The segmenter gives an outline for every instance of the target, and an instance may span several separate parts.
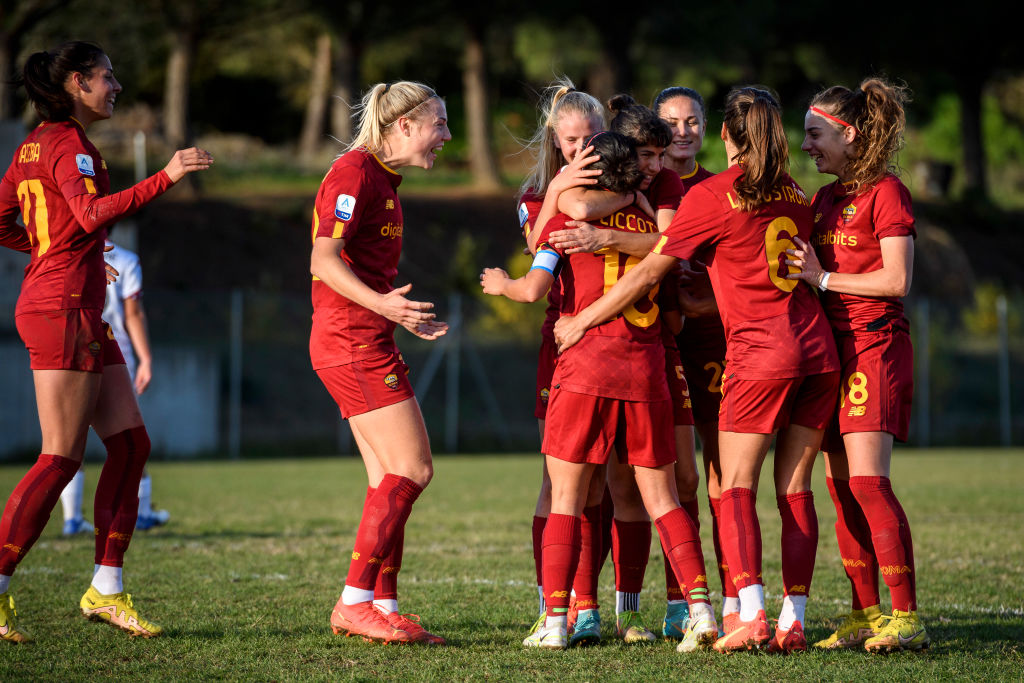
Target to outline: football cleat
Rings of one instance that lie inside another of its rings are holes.
[[[788,654],[794,652],[803,651],[807,651],[807,642],[801,622],[795,621],[789,629],[776,628],[775,633],[769,643],[768,652],[778,654]]]
[[[599,643],[601,639],[600,620],[600,616],[597,609],[587,609],[579,612],[574,629],[568,640],[569,646],[578,646],[591,645]]]
[[[162,526],[168,523],[171,514],[166,510],[153,510],[147,514],[139,514],[137,518],[136,529],[144,531],[158,526]]]
[[[567,636],[565,628],[559,625],[548,627],[543,624],[523,640],[523,646],[527,648],[534,648],[560,650],[566,649],[567,645]]]
[[[723,614],[722,630],[720,632],[720,636],[724,636],[725,634],[735,630],[739,623],[739,612],[734,612],[727,614]]]
[[[918,651],[928,648],[930,644],[930,640],[921,621],[915,611],[905,612],[894,609],[892,615],[873,637],[868,638],[863,644],[867,652],[884,653],[903,650],[908,651]]]
[[[353,605],[345,605],[340,598],[331,614],[330,625],[335,634],[343,634],[347,637],[359,636],[368,641],[382,642],[386,644],[395,643],[409,643],[413,641],[412,636],[404,630],[394,627],[380,611],[374,607],[372,601],[361,602]]]
[[[879,606],[875,605],[859,610],[854,610],[844,617],[838,628],[827,638],[814,643],[814,647],[818,649],[845,649],[859,647],[869,638],[875,636],[884,625],[888,618],[881,613]]]
[[[764,610],[760,610],[753,620],[743,621],[737,618],[731,631],[727,631],[725,636],[718,639],[714,644],[714,650],[723,653],[747,650],[754,651],[759,650],[767,644],[770,639],[770,633]]]
[[[677,652],[684,653],[690,653],[699,650],[711,648],[718,638],[718,626],[709,608],[708,612],[692,619],[689,624],[682,640],[677,646]]]
[[[88,521],[82,518],[64,520],[63,526],[62,535],[67,536],[72,536],[78,534],[91,534],[94,530],[93,525]]]
[[[132,636],[147,638],[159,636],[163,632],[161,627],[141,618],[134,606],[131,595],[125,592],[108,595],[101,594],[91,585],[81,599],[80,606],[83,615],[90,620],[106,622],[127,632]]]
[[[532,634],[538,630],[543,627],[546,621],[546,613],[542,612],[534,623],[531,627],[529,633]]]
[[[0,639],[15,643],[27,643],[31,642],[31,637],[22,630],[17,627],[16,623],[17,613],[15,609],[13,598],[8,592],[0,594]]]
[[[446,640],[442,637],[429,632],[419,623],[420,619],[419,615],[413,614],[400,614],[397,612],[392,612],[384,615],[388,622],[392,627],[404,631],[410,635],[413,643],[421,643],[429,645],[446,645]]]
[[[657,637],[642,624],[640,613],[635,611],[625,611],[617,615],[616,624],[616,634],[623,639],[625,643],[630,644],[655,642]]]
[[[680,640],[684,638],[688,627],[689,615],[689,610],[687,602],[680,602],[678,603],[668,603],[663,623],[663,636],[668,639]]]

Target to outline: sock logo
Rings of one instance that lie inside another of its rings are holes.
[[[569,596],[569,591],[554,591],[550,593],[550,598],[565,598]]]
[[[844,567],[865,567],[867,566],[865,562],[858,559],[854,559],[842,558],[842,560]]]
[[[8,543],[3,546],[4,549],[11,551],[20,556],[22,555],[22,547],[14,544]]]
[[[880,567],[880,569],[882,574],[887,576],[894,575],[910,574],[912,571],[908,566],[890,565]]]
[[[796,585],[788,588],[786,592],[789,594],[807,594],[807,589],[805,585]]]

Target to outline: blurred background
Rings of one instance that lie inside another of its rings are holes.
[[[157,458],[352,453],[352,438],[308,360],[310,216],[319,180],[352,134],[350,105],[373,83],[407,78],[427,82],[446,98],[453,136],[433,171],[409,170],[401,189],[406,229],[398,284],[413,282],[415,298],[433,301],[454,330],[439,343],[425,343],[398,332],[437,452],[536,450],[536,422],[532,415],[535,363],[543,305],[523,306],[479,294],[478,275],[483,266],[503,266],[518,275],[528,267],[514,210],[517,187],[533,160],[522,148],[536,126],[539,92],[562,73],[602,100],[622,91],[647,104],[664,86],[685,85],[701,91],[708,105],[709,131],[699,162],[716,173],[727,166],[718,132],[723,95],[735,84],[761,83],[777,91],[786,112],[794,176],[809,194],[834,178],[819,175],[799,147],[806,104],[816,91],[838,82],[854,88],[865,76],[883,74],[912,89],[906,148],[899,160],[919,218],[914,283],[907,305],[915,341],[916,385],[912,445],[1009,445],[1024,442],[1024,268],[1024,50],[1011,22],[999,19],[996,3],[977,2],[953,15],[909,6],[883,9],[804,2],[665,3],[638,9],[612,3],[426,2],[402,8],[396,3],[245,0],[0,0],[0,153],[5,162],[36,120],[11,82],[29,53],[75,38],[103,45],[123,86],[114,118],[91,127],[88,133],[108,162],[115,190],[161,168],[175,149],[197,143],[215,155],[216,167],[193,177],[113,231],[112,239],[141,254],[155,375],[141,402]],[[15,331],[13,315],[25,256],[4,250],[0,263],[0,460],[36,455],[39,435],[27,354]]]

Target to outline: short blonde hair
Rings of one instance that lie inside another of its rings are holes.
[[[415,119],[422,114],[421,107],[432,99],[440,99],[433,89],[421,83],[410,81],[398,81],[390,84],[380,83],[373,86],[364,95],[361,102],[356,108],[358,124],[358,132],[345,151],[363,148],[375,154],[383,149],[388,128],[404,116]]]

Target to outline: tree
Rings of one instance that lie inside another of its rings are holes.
[[[43,18],[68,4],[69,0],[0,0],[0,120],[16,118],[18,114],[14,95],[15,89],[11,82],[15,75],[15,63],[22,46],[23,37]]]
[[[310,90],[305,117],[299,143],[299,158],[303,164],[310,165],[322,141],[328,102],[331,74],[332,41],[330,35],[325,32],[318,37],[314,53],[314,60],[310,78]]]
[[[484,42],[485,23],[478,17],[471,17],[464,22],[466,33],[463,70],[463,85],[470,167],[474,186],[482,190],[495,190],[502,186],[496,158],[493,150],[487,87],[487,67]]]

